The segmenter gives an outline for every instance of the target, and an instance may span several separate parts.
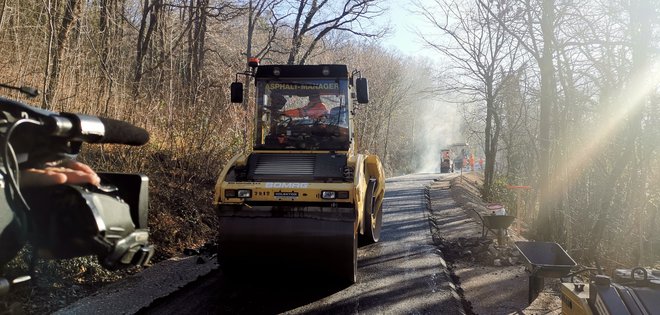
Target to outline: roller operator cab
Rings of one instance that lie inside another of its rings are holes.
[[[365,78],[352,78],[346,65],[259,65],[252,61],[253,71],[247,74],[254,77],[256,89],[256,104],[252,151],[234,156],[224,168],[216,184],[214,201],[220,221],[218,258],[222,268],[229,269],[247,265],[255,265],[269,268],[283,265],[328,274],[347,283],[355,283],[357,270],[357,245],[377,242],[380,235],[385,178],[379,157],[356,152],[355,133],[352,117],[358,103],[368,103],[367,82]],[[232,102],[242,102],[243,84],[234,82],[232,86]]]

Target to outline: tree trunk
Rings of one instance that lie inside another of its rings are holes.
[[[7,0],[3,0],[2,3],[2,5],[0,5],[0,30],[2,30],[2,26],[4,19],[6,6],[7,4]]]
[[[486,114],[485,137],[485,144],[484,151],[486,158],[486,167],[484,173],[484,181],[483,198],[487,201],[492,201],[492,186],[494,177],[496,154],[496,140],[494,137],[495,133],[493,127],[494,116],[496,115],[495,107],[495,100],[492,92],[493,90],[493,84],[492,80],[487,80],[486,85]]]
[[[291,43],[291,47],[287,64],[291,65],[295,64],[297,56],[302,45],[302,36],[304,35],[306,26],[304,25],[300,25],[303,14],[307,1],[300,1],[297,11],[296,17],[294,25]],[[311,19],[308,11],[307,17],[310,21]]]
[[[61,64],[63,60],[70,32],[80,16],[82,9],[82,0],[68,0],[65,9],[65,11],[55,44],[56,44],[56,52],[51,64],[50,76],[45,100],[48,107],[50,108],[56,90],[58,86],[61,67]]]
[[[101,38],[101,45],[100,68],[101,74],[99,77],[99,88],[97,100],[97,104],[101,104],[103,96],[106,95],[104,110],[103,109],[104,115],[109,116],[109,103],[113,87],[113,71],[110,59],[110,49],[111,45],[110,41],[111,35],[111,22],[114,17],[113,12],[113,0],[101,0],[99,4],[99,30]]]
[[[543,35],[543,52],[539,62],[541,81],[540,110],[539,125],[539,146],[540,150],[539,163],[539,213],[537,224],[538,240],[552,240],[552,218],[554,209],[550,194],[551,185],[550,170],[551,142],[550,127],[552,119],[551,115],[554,104],[555,92],[554,68],[553,64],[554,20],[554,0],[543,0],[542,7],[542,12],[541,27]]]
[[[136,62],[134,72],[134,86],[133,93],[135,97],[139,92],[142,79],[144,57],[146,56],[152,35],[158,24],[158,15],[161,5],[160,0],[152,0],[150,4],[149,0],[144,0],[144,4],[137,41]]]

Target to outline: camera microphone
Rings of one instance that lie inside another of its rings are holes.
[[[140,146],[149,142],[149,133],[144,129],[123,121],[102,117],[98,117],[105,127],[105,133],[98,143],[109,143],[122,144],[136,146]]]
[[[58,115],[50,115],[47,124],[52,135],[65,138],[76,141],[82,141],[90,143],[101,143],[122,144],[136,146],[145,145],[149,140],[149,133],[143,129],[127,122],[103,117],[69,113],[61,113]]]

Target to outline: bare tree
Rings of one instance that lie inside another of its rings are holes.
[[[143,65],[146,54],[154,32],[157,28],[160,11],[162,8],[162,0],[144,0],[141,17],[139,31],[137,38],[136,60],[134,70],[134,83],[133,94],[135,95],[138,93],[143,74]]]
[[[282,4],[283,0],[249,0],[247,4],[247,12],[248,22],[247,31],[246,54],[249,57],[263,58],[270,52],[276,39],[282,25],[282,20],[287,15],[280,15],[276,9]],[[253,53],[255,31],[260,29],[267,32],[266,38],[261,43],[260,47]]]
[[[495,3],[491,2],[469,9],[463,1],[437,1],[435,7],[430,7],[420,2],[416,2],[417,12],[431,25],[452,40],[448,42],[423,33],[418,33],[424,42],[437,51],[450,58],[453,62],[453,69],[457,74],[447,88],[441,88],[445,91],[453,90],[468,98],[470,102],[484,102],[486,106],[484,135],[485,139],[484,151],[486,158],[486,165],[484,187],[485,199],[489,200],[494,176],[494,167],[497,155],[498,143],[502,126],[497,99],[507,74],[500,72],[501,67],[507,69],[507,73],[513,72],[514,63],[509,57],[517,54],[517,47],[498,22],[488,14],[488,10],[499,10],[500,17],[507,8],[493,8]]]
[[[541,55],[535,52],[534,55],[538,62],[541,75],[541,89],[539,123],[539,146],[540,150],[539,165],[540,188],[539,193],[539,200],[540,204],[538,224],[537,225],[537,233],[542,240],[549,240],[553,238],[552,233],[554,210],[550,196],[551,185],[550,170],[551,147],[550,128],[552,119],[551,114],[553,109],[556,92],[553,60],[554,22],[555,17],[554,12],[554,0],[543,0],[540,20],[543,46]]]
[[[293,8],[294,12],[292,15],[294,20],[291,24],[291,45],[289,51],[288,64],[304,64],[310,55],[325,36],[334,31],[350,33],[362,37],[379,37],[385,34],[385,30],[381,29],[371,30],[362,25],[383,14],[385,10],[380,6],[381,0],[343,0],[343,2],[336,2],[325,0],[300,0],[297,6]]]
[[[247,32],[246,49],[245,53],[248,58],[255,57],[260,59],[266,57],[270,52],[276,40],[281,27],[281,21],[285,16],[278,15],[276,8],[282,4],[283,0],[249,0],[246,5],[248,21]],[[245,77],[243,104],[247,109],[250,93],[250,76]],[[266,32],[266,38],[260,44],[260,46],[255,53],[253,50],[255,43],[255,32],[259,30]],[[246,71],[250,71],[249,66],[246,61]]]
[[[79,0],[67,0],[64,13],[57,35],[55,43],[55,53],[52,57],[50,67],[48,74],[49,79],[46,90],[44,94],[44,100],[46,107],[50,107],[55,93],[58,87],[61,66],[67,46],[70,33],[76,24],[81,14],[83,1]]]
[[[649,49],[648,38],[650,38],[651,26],[650,17],[648,13],[652,11],[649,0],[637,0],[631,1],[630,14],[630,29],[632,48],[632,66],[629,84],[623,94],[634,99],[630,105],[630,110],[627,116],[628,120],[626,125],[625,144],[618,153],[614,167],[608,177],[607,186],[604,187],[600,202],[602,213],[595,222],[590,233],[589,257],[596,257],[606,229],[613,216],[615,192],[616,187],[614,184],[619,180],[627,166],[635,161],[636,152],[643,151],[638,140],[641,136],[642,126],[644,119],[643,110],[648,99],[647,97],[648,91],[634,91],[648,76],[649,68]],[[644,186],[646,181],[646,175],[637,174],[630,193],[637,197],[629,204],[634,207],[645,207],[638,202],[643,199]],[[641,169],[642,165],[638,162],[635,169]]]
[[[631,1],[574,1],[557,3],[553,1],[514,1],[516,21],[502,19],[496,9],[489,11],[536,63],[539,82],[539,125],[536,143],[526,148],[528,152],[538,151],[539,207],[536,229],[539,238],[566,241],[585,258],[606,257],[614,264],[614,256],[628,264],[642,261],[648,249],[649,232],[657,225],[655,200],[648,196],[653,195],[653,171],[647,171],[657,147],[649,134],[658,133],[649,121],[654,119],[648,97],[654,93],[656,80],[652,73],[651,61],[655,53],[650,47],[654,41],[653,28],[657,22],[648,13],[653,11],[650,0]],[[609,231],[633,236],[615,239]],[[486,1],[479,0],[484,8]],[[531,103],[538,101],[530,97]]]
[[[120,30],[121,26],[114,22],[118,20],[119,12],[117,0],[101,0],[99,3],[99,22],[98,26],[100,51],[99,52],[99,69],[100,73],[99,80],[99,92],[97,95],[97,104],[104,103],[103,115],[109,115],[109,106],[115,84],[116,77],[119,66],[117,65],[118,51],[122,48],[114,46],[120,40],[121,34]]]
[[[242,13],[230,3],[224,2],[213,3],[209,0],[197,0],[191,1],[188,7],[188,16],[191,27],[188,28],[188,61],[187,59],[188,67],[184,80],[189,83],[191,101],[195,102],[197,94],[197,90],[202,86],[200,76],[204,69],[204,65],[206,57],[206,53],[209,48],[206,46],[207,30],[211,19],[221,23],[232,20]]]
[[[500,24],[502,28],[516,40],[536,61],[539,67],[541,84],[540,88],[539,139],[539,217],[537,221],[537,233],[541,239],[552,239],[551,221],[554,216],[553,212],[555,208],[551,205],[550,194],[551,187],[550,168],[551,146],[552,142],[550,133],[551,119],[556,93],[554,64],[553,63],[555,20],[555,7],[554,0],[541,0],[540,11],[535,10],[529,1],[524,1],[517,6],[522,23],[516,29],[509,21],[505,21],[500,14],[490,9],[491,2],[486,3],[482,0],[477,0],[482,7]],[[540,23],[540,29],[536,28]]]

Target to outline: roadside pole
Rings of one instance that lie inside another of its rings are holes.
[[[506,187],[507,189],[515,191],[516,195],[516,213],[515,215],[518,219],[515,225],[517,232],[520,232],[520,222],[526,219],[526,210],[522,206],[522,191],[526,191],[531,189],[531,186],[521,185],[515,186],[517,185],[507,185]]]
[[[461,151],[461,156],[460,179],[461,184],[463,184],[463,171],[464,165],[463,160],[464,160],[463,156],[464,150],[463,148]]]
[[[463,181],[463,169],[465,166],[465,148],[469,146],[469,143],[465,142],[466,143],[455,143],[450,146],[453,147],[461,147],[461,161],[460,182],[462,185]]]

